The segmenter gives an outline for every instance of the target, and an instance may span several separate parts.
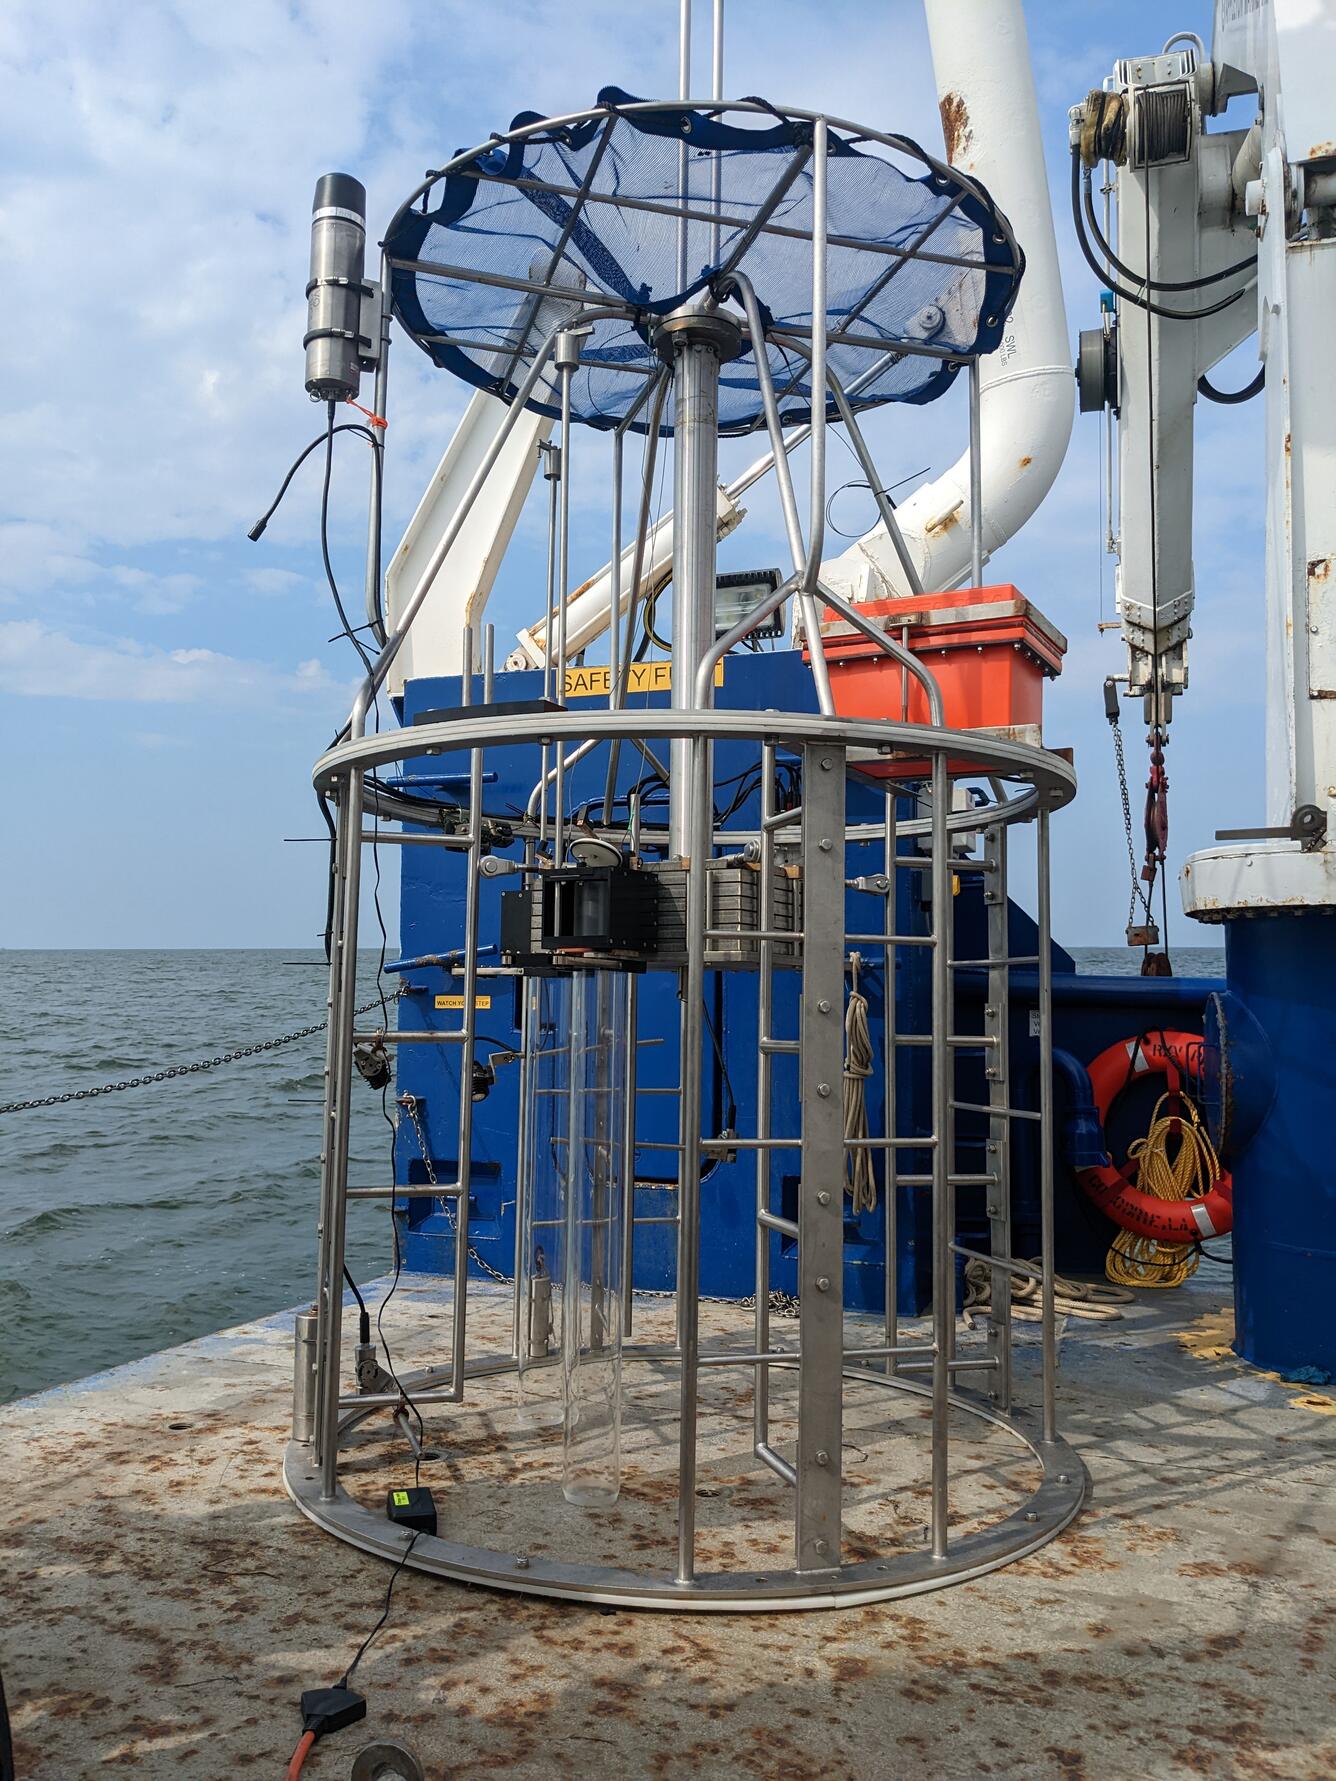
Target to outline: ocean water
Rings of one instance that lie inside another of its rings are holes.
[[[324,1035],[199,1075],[0,1119],[0,1401],[55,1385],[309,1298],[314,1285]],[[0,1104],[90,1086],[217,1054],[319,1021],[323,1012],[327,973],[320,953],[295,951],[44,952],[0,950],[0,987],[7,1037],[0,1051]],[[356,1179],[388,1180],[390,1135],[378,1096],[359,1082],[354,1096],[352,1140]],[[382,1275],[392,1262],[388,1214],[369,1202],[349,1217],[348,1262],[357,1277]],[[1082,972],[1136,972],[1140,954],[1088,949],[1074,953]],[[1187,948],[1174,953],[1178,975],[1222,975],[1223,951]],[[359,977],[373,986],[376,955],[366,954]]]
[[[0,1401],[56,1384],[309,1298],[314,1288],[324,1034],[198,1075],[0,1119]],[[102,1083],[219,1054],[323,1019],[328,972],[319,951],[180,951],[0,952],[0,987],[7,1037],[0,1049],[0,1104]],[[352,1143],[360,1181],[390,1180],[390,1135],[378,1096],[359,1080],[353,1102]],[[348,1263],[358,1278],[385,1272],[392,1259],[388,1212],[370,1202],[349,1219]],[[373,995],[377,955],[365,954],[358,975]]]

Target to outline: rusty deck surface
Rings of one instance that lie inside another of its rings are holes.
[[[1336,1775],[1336,1405],[1325,1394],[1253,1372],[1229,1354],[1227,1301],[1214,1281],[1150,1295],[1119,1325],[1068,1324],[1061,1340],[1062,1425],[1092,1472],[1093,1498],[1079,1521],[1044,1552],[976,1582],[902,1603],[792,1616],[662,1616],[509,1597],[403,1572],[388,1624],[357,1672],[369,1718],[315,1747],[304,1775],[346,1781],[358,1748],[380,1735],[415,1748],[429,1777],[629,1777],[1018,1778],[1263,1777],[1302,1781]],[[192,1781],[281,1776],[298,1734],[297,1694],[337,1677],[380,1612],[390,1567],[346,1548],[301,1519],[279,1481],[292,1375],[289,1316],[246,1326],[9,1406],[0,1414],[5,1601],[0,1650],[23,1781],[71,1781],[120,1770]],[[409,1284],[387,1318],[404,1356],[442,1322],[436,1293]],[[448,1425],[429,1431],[449,1449]]]

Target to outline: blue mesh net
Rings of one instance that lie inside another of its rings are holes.
[[[771,112],[760,126],[674,105],[632,110],[639,103],[617,89],[603,90],[598,109],[572,124],[548,126],[535,113],[520,114],[506,139],[443,172],[393,223],[386,241],[397,318],[437,364],[501,398],[511,400],[539,341],[573,304],[604,296],[634,312],[599,318],[584,339],[571,387],[574,418],[609,428],[627,417],[660,367],[651,341],[656,320],[707,288],[724,268],[745,271],[756,289],[766,329],[766,349],[786,425],[811,417],[809,367],[782,330],[806,337],[811,327],[812,125]],[[1007,222],[978,184],[933,160],[908,139],[871,140],[830,130],[828,136],[828,362],[860,408],[890,401],[925,403],[943,394],[965,358],[996,348],[1019,285],[1024,259]],[[721,432],[746,432],[763,418],[751,348],[723,368],[718,401]],[[553,380],[539,383],[529,406],[556,414]],[[680,219],[667,208],[686,209],[684,271]],[[924,347],[960,358],[923,355]]]

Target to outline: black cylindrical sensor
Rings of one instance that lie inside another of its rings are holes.
[[[361,325],[363,297],[367,289],[364,275],[366,194],[362,183],[350,175],[335,172],[323,175],[317,182],[313,203],[307,333],[304,342],[306,353],[306,388],[314,399],[325,401],[355,398],[360,384]]]

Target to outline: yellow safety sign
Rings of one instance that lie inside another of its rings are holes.
[[[445,1010],[462,1011],[465,1006],[464,996],[456,994],[437,994],[434,1000],[434,1005],[437,1010]],[[482,1011],[491,1010],[491,995],[477,995],[475,999],[475,1009]]]
[[[564,698],[610,697],[611,675],[609,665],[566,669],[564,683]],[[632,663],[629,671],[628,694],[667,691],[671,689],[671,664],[667,662]],[[721,686],[724,679],[724,665],[722,659],[714,669],[714,685]]]

